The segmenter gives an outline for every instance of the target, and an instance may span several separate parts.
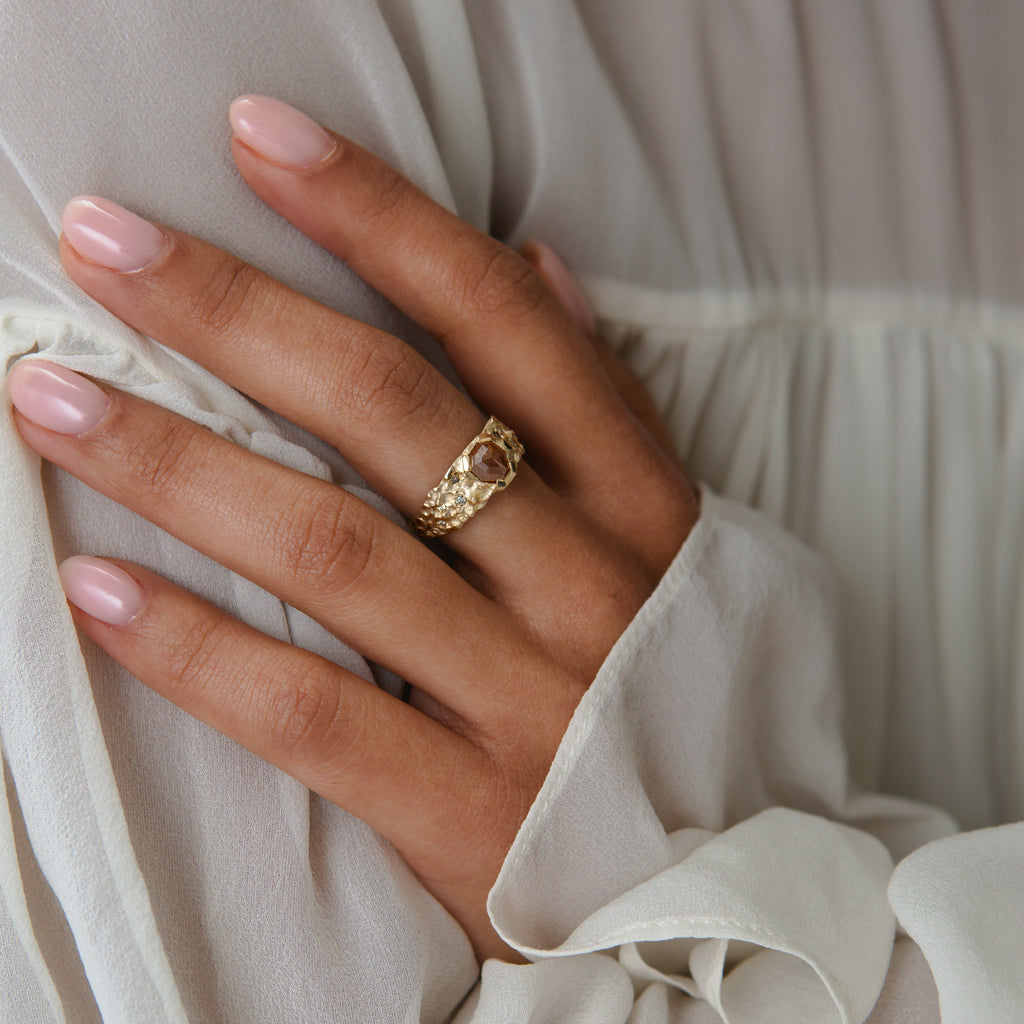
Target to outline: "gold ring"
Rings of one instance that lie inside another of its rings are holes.
[[[525,449],[512,430],[492,416],[482,430],[464,449],[448,469],[440,483],[429,491],[419,514],[412,523],[423,537],[438,537],[461,527],[483,507],[495,492],[506,489],[515,477]]]

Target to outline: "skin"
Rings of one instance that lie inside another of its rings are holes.
[[[103,386],[112,403],[99,425],[76,437],[48,431],[15,412],[18,431],[37,453],[308,614],[361,653],[399,673],[414,686],[412,701],[402,703],[328,661],[264,635],[138,565],[118,562],[144,589],[146,605],[129,624],[115,628],[72,608],[80,629],[141,681],[384,834],[469,935],[478,957],[516,957],[490,925],[484,904],[505,856],[541,784],[575,708],[611,647],[656,585],[698,517],[698,499],[645,392],[613,353],[555,297],[536,245],[517,254],[435,204],[386,164],[337,135],[337,152],[312,170],[277,167],[235,138],[231,146],[239,170],[260,198],[340,259],[438,338],[473,399],[461,394],[400,340],[319,305],[211,245],[163,226],[169,245],[145,270],[122,274],[88,262],[61,237],[60,257],[70,278],[126,323],[194,359],[245,393],[334,445],[368,482],[411,519],[452,460],[492,413],[514,427],[528,454],[513,485],[440,545],[423,544],[344,491],[259,457],[166,410]]]

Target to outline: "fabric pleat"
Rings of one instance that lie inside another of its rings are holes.
[[[707,498],[700,526],[606,663],[580,708],[490,899],[496,925],[536,963],[476,965],[467,938],[385,842],[362,824],[152,694],[74,631],[54,565],[73,552],[135,559],[272,635],[303,646],[399,693],[402,684],[308,618],[31,455],[8,418],[0,425],[0,515],[6,548],[0,591],[0,1017],[28,1024],[357,1021],[660,1024],[930,1021],[1018,1024],[1024,796],[1024,367],[1024,61],[1024,9],[1016,0],[835,3],[803,0],[565,0],[259,0],[181,7],[155,0],[4,0],[0,19],[0,364],[47,357],[180,413],[263,456],[343,487],[397,520],[338,454],[174,353],[127,328],[67,281],[56,254],[61,207],[74,194],[97,193],[230,250],[314,299],[399,336],[454,378],[437,342],[251,194],[230,162],[226,107],[240,93],[271,93],[382,155],[438,201],[514,246],[540,237],[578,271],[607,335],[646,382]]]

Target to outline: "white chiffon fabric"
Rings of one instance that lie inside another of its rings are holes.
[[[1024,616],[1024,64],[1024,9],[1013,1],[676,0],[353,0],[172,5],[151,0],[3,0],[0,9],[0,343],[5,368],[21,357],[51,358],[180,412],[273,459],[349,487],[392,516],[337,454],[177,355],[129,330],[66,281],[55,254],[61,206],[74,194],[97,193],[225,247],[322,302],[395,332],[450,372],[433,341],[251,195],[229,160],[226,107],[241,92],[274,94],[373,149],[462,216],[514,245],[539,236],[579,271],[605,331],[647,382],[703,489],[702,517],[654,594],[616,645],[580,706],[489,899],[493,923],[532,963],[476,965],[464,934],[372,830],[152,694],[74,632],[54,566],[72,552],[123,557],[148,565],[271,634],[298,643],[392,689],[398,682],[300,614],[34,457],[5,418],[0,429],[0,514],[6,545],[0,597],[0,1019],[29,1024],[370,1021],[536,1024],[796,1024],[1020,1021],[1024,1004],[1024,666],[1018,637]]]

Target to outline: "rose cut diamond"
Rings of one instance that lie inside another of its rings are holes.
[[[470,470],[475,477],[484,482],[494,483],[503,479],[508,474],[510,467],[507,456],[502,448],[493,441],[485,441],[478,444],[470,453]]]

